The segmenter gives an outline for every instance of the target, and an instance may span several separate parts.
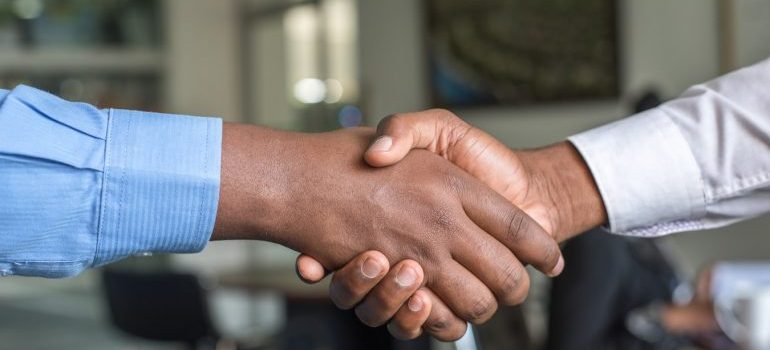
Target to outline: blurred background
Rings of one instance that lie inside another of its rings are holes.
[[[564,0],[545,2],[530,0],[315,0],[0,0],[0,87],[7,90],[21,83],[44,89],[68,99],[113,107],[219,117],[229,120],[310,132],[375,124],[388,114],[439,106],[447,108],[513,147],[536,147],[560,140],[574,133],[624,117],[674,97],[690,86],[770,56],[770,2],[763,0]],[[0,279],[0,349],[170,349],[196,347],[294,349],[449,349],[453,346],[423,339],[413,342],[393,342],[383,331],[360,328],[349,313],[335,312],[325,298],[325,286],[304,287],[293,274],[295,253],[274,245],[256,242],[211,243],[202,254],[138,257],[64,281],[13,277]],[[624,241],[618,244],[645,257],[634,266],[664,265],[665,287],[659,295],[636,302],[615,319],[627,322],[656,302],[686,304],[694,299],[698,272],[713,262],[770,259],[770,218],[761,218],[719,230],[681,234],[656,240],[653,249]],[[548,323],[557,289],[535,273],[532,294],[524,306],[504,310],[489,325],[477,329],[477,340],[484,349],[571,348],[554,342],[563,326]],[[147,334],[148,325],[172,315],[143,313],[130,299],[163,298],[141,292],[145,284],[173,293],[174,288],[200,291],[175,300],[201,312],[181,314],[178,322],[190,322],[187,334],[170,328],[162,334]],[[572,246],[576,255],[609,255],[598,248],[584,252]],[[615,264],[606,260],[592,269],[599,275]],[[695,347],[692,342],[675,342],[672,348]],[[178,339],[176,344],[147,339]],[[635,348],[616,344],[605,348]]]

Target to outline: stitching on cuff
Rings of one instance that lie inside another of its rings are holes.
[[[617,235],[643,237],[655,237],[662,236],[677,232],[702,230],[707,228],[701,221],[688,219],[689,220],[683,220],[657,224],[651,226],[633,229],[621,232],[616,232]]]
[[[206,221],[203,214],[204,208],[204,204],[206,196],[208,190],[206,182],[207,182],[208,171],[209,161],[209,150],[211,121],[206,121],[206,130],[204,150],[204,160],[203,175],[201,178],[201,186],[199,207],[198,224],[198,232],[196,232],[196,236],[200,236],[204,229],[204,225]]]
[[[711,200],[707,203],[712,203],[722,199],[733,197],[738,193],[758,187],[762,187],[766,185],[770,184],[770,173],[761,173],[761,174],[746,178],[738,179],[737,184],[725,185],[714,189],[708,194]]]
[[[119,180],[120,184],[120,189],[118,201],[118,210],[115,227],[115,233],[120,232],[120,228],[122,227],[123,208],[123,204],[125,200],[125,196],[127,177],[126,175],[128,168],[125,164],[121,168],[121,175]],[[132,126],[133,116],[129,116],[126,127],[124,131],[124,141],[129,140],[130,131]],[[128,158],[128,146],[126,141],[122,148],[122,154],[121,161],[126,162]],[[114,251],[112,256],[110,256],[110,260],[114,258]],[[121,239],[118,237],[114,237],[114,239]]]
[[[105,153],[104,166],[102,170],[102,175],[100,200],[96,238],[96,245],[94,255],[89,264],[89,266],[93,266],[99,259],[101,251],[101,246],[102,242],[101,238],[104,228],[105,214],[107,210],[108,203],[106,199],[107,193],[107,187],[109,186],[111,173],[108,170],[111,164],[113,134],[114,126],[113,109],[108,109],[107,118],[107,130],[105,144]]]

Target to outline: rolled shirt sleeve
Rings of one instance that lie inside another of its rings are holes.
[[[20,86],[0,96],[0,274],[51,277],[73,276],[86,268],[105,264],[133,255],[147,252],[178,253],[196,252],[203,249],[210,237],[215,221],[219,193],[222,123],[220,119],[183,116],[112,109],[100,110],[86,104],[69,102],[30,87]]]
[[[770,59],[702,84],[691,87],[680,97],[653,109],[614,123],[573,136],[569,138],[581,154],[591,170],[605,204],[609,219],[609,230],[615,233],[638,236],[656,236],[676,232],[715,228],[770,212]]]

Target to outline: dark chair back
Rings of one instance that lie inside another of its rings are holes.
[[[104,272],[103,279],[112,322],[117,328],[138,337],[154,340],[183,342],[193,347],[202,342],[216,341],[219,337],[212,324],[205,292],[197,277],[189,274],[167,273],[148,273],[108,270]]]

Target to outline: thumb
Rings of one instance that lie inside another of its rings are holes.
[[[309,256],[301,253],[297,258],[296,263],[296,270],[298,277],[307,283],[312,284],[320,282],[328,273],[321,263]]]
[[[452,135],[451,129],[465,123],[449,111],[438,109],[434,109],[425,111],[391,115],[382,120],[377,127],[377,136],[364,155],[366,161],[370,166],[381,167],[392,165],[400,161],[413,149],[427,149],[434,152],[440,151],[437,146],[440,142],[438,135]]]

